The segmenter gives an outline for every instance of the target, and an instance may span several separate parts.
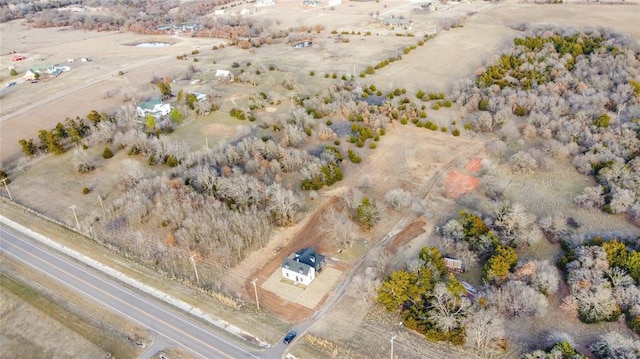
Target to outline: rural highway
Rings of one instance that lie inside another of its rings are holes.
[[[261,358],[272,359],[281,358],[285,348],[282,342],[266,351],[250,349],[239,342],[222,333],[219,329],[206,325],[189,315],[154,298],[148,297],[125,286],[117,280],[107,276],[90,267],[80,263],[65,255],[60,254],[23,234],[1,223],[0,228],[0,251],[3,255],[12,257],[46,274],[99,303],[129,320],[151,331],[157,341],[168,343],[170,347],[180,347],[189,351],[198,357],[213,359],[234,359],[247,358],[254,359]]]

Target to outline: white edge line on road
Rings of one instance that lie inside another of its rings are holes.
[[[190,305],[185,302],[138,281],[116,270],[82,254],[72,249],[62,245],[46,237],[3,216],[0,216],[0,222],[1,222],[14,229],[27,234],[38,241],[86,264],[102,272],[169,304],[197,317],[243,340],[245,340],[242,334],[253,337],[259,343],[260,347],[269,348],[269,344],[250,334],[245,332],[230,324],[224,325],[217,320],[211,318],[199,309]],[[235,332],[228,329],[233,328]],[[235,346],[233,343],[228,344]]]
[[[146,304],[180,321],[188,326],[213,337],[222,342],[240,351],[257,359],[260,358],[245,350],[201,327],[193,324],[183,318],[179,317],[172,313],[148,301],[146,298],[138,296],[138,298]],[[84,273],[114,289],[119,291],[127,295],[131,295],[131,294],[112,283],[92,273],[84,271]],[[76,287],[72,287],[87,296],[101,303],[117,312],[122,314],[143,326],[146,326],[144,324],[125,314],[113,307],[89,295],[85,292]],[[85,281],[70,273],[68,274],[83,282],[108,295],[113,296],[104,290],[99,288],[92,284]],[[158,332],[158,333],[180,345],[182,345],[163,333]],[[69,263],[70,266],[80,270],[83,268],[78,268],[74,263]],[[172,326],[176,330],[181,332],[183,331],[166,322],[166,325]],[[139,310],[138,308],[132,307],[142,313],[148,316],[148,313]],[[36,247],[27,241],[24,242],[31,247]],[[14,255],[13,256],[26,263],[25,261]],[[54,266],[63,272],[64,269]],[[193,340],[201,341],[196,338],[192,337]],[[43,260],[39,256],[38,260]],[[218,350],[216,348],[212,347],[214,350]],[[49,254],[55,256],[55,254]]]

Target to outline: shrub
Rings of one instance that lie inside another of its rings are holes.
[[[517,106],[515,110],[514,109],[514,114],[517,116],[522,117],[526,115],[526,109],[522,106]]]
[[[361,158],[352,150],[350,148],[348,151],[348,157],[352,163],[356,163],[356,164],[361,162]]]
[[[484,98],[483,98],[479,101],[478,105],[478,109],[482,111],[488,111],[489,107],[489,100]]]
[[[381,128],[380,131],[380,135],[383,136],[386,134],[386,130],[383,128]]]
[[[375,69],[371,66],[368,66],[365,71],[365,72],[367,72],[365,73],[370,75],[375,73]]]
[[[10,71],[10,75],[13,76],[14,76],[18,75],[17,70],[16,72],[15,68],[12,68]]]
[[[448,128],[447,130],[447,127],[443,126],[441,127],[440,128],[441,132],[447,132]]]
[[[610,121],[610,117],[606,114],[604,114],[598,117],[593,120],[593,124],[597,127],[601,128],[605,128],[609,127]]]
[[[313,71],[310,71],[309,75],[312,76],[316,75],[314,74],[316,73],[312,70]]]
[[[175,156],[171,155],[168,155],[165,162],[169,167],[173,167],[171,168],[178,166],[179,162],[177,158]]]
[[[114,155],[110,149],[109,147],[105,147],[102,156],[104,157],[102,158],[108,159],[113,157]]]
[[[371,149],[375,149],[377,146],[378,145],[374,142],[372,142],[369,144],[369,148]]]
[[[236,68],[240,67],[240,64],[237,62],[233,62],[232,64],[232,68]]]
[[[452,104],[450,100],[446,100],[444,103],[444,107],[449,108],[453,105]]]
[[[408,119],[405,117],[403,117],[400,121],[400,122],[402,125],[406,125],[408,123]]]
[[[89,193],[90,193],[90,189],[87,187],[83,187],[82,192],[85,196],[86,195]]]
[[[456,129],[452,130],[452,135],[456,137],[457,137],[461,134],[460,133],[459,129],[455,128]]]
[[[363,226],[367,229],[370,229],[374,227],[376,223],[380,220],[380,215],[377,206],[373,203],[366,197],[364,197],[361,204],[357,207],[356,222]]]

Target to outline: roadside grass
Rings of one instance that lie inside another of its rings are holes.
[[[185,284],[162,277],[152,269],[113,254],[113,252],[92,240],[35,214],[29,210],[3,199],[0,202],[0,215],[8,218],[23,225],[28,224],[29,228],[69,248],[96,260],[134,279],[150,286],[201,310],[212,318],[217,319],[225,323],[233,325],[268,343],[276,343],[280,338],[281,334],[288,329],[289,325],[272,314],[264,311],[257,311],[253,306],[246,303],[242,308],[238,309],[227,306],[208,293]]]
[[[135,346],[134,341],[151,342],[151,337],[149,333],[126,322],[114,314],[97,308],[95,304],[60,286],[47,279],[39,277],[31,270],[5,256],[3,260],[3,270],[0,274],[0,287],[20,298],[50,318],[56,321],[89,341],[106,352],[117,358],[137,358],[142,351]],[[22,357],[19,353],[15,353],[18,357]]]

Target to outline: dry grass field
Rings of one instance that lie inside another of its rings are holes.
[[[17,66],[20,74],[37,63],[68,65],[67,59],[88,56],[94,61],[69,63],[72,70],[54,79],[35,84],[22,82],[12,90],[0,92],[0,165],[12,169],[22,156],[17,140],[37,137],[37,130],[52,128],[67,117],[84,116],[91,110],[115,111],[129,99],[138,101],[157,94],[157,89],[149,83],[154,76],[181,79],[192,64],[199,70],[191,77],[204,80],[200,86],[178,81],[174,89],[220,92],[221,111],[208,116],[189,119],[171,135],[192,149],[234,138],[248,127],[227,115],[229,108],[247,105],[249,95],[272,89],[269,83],[279,83],[286,74],[294,75],[302,89],[314,94],[338,81],[341,74],[360,73],[368,66],[396,55],[399,49],[416,44],[434,24],[440,30],[447,22],[461,21],[462,27],[445,30],[396,62],[360,80],[363,84],[374,84],[385,91],[404,87],[410,95],[419,90],[448,92],[458,80],[467,78],[499,53],[517,34],[509,25],[523,22],[585,28],[608,28],[640,40],[638,0],[622,5],[565,4],[541,5],[509,1],[504,3],[475,2],[448,5],[430,14],[419,10],[419,3],[393,0],[380,2],[347,2],[333,8],[303,8],[298,1],[286,0],[273,7],[259,8],[252,16],[269,19],[283,27],[323,25],[323,31],[308,33],[315,46],[305,49],[294,49],[288,44],[267,45],[248,50],[235,47],[213,50],[223,40],[170,36],[154,37],[115,32],[103,33],[85,32],[68,29],[29,29],[19,22],[0,24],[2,47],[0,75],[2,86],[12,80],[6,68],[10,61],[9,50],[27,55],[27,60]],[[306,222],[328,202],[352,188],[360,187],[378,201],[391,189],[400,188],[427,199],[429,213],[424,231],[399,250],[397,257],[401,260],[415,256],[420,247],[433,240],[430,236],[433,226],[465,206],[472,206],[477,202],[471,194],[457,202],[443,195],[445,173],[452,169],[462,170],[469,160],[481,151],[484,139],[466,133],[459,137],[396,123],[360,165],[347,167],[344,181],[321,193],[317,203],[308,204],[306,218],[293,227],[275,232],[272,240],[261,253],[250,256],[233,270],[233,279],[244,278],[231,289],[240,296],[251,299],[252,292],[247,280],[256,276],[266,279],[273,271],[273,262],[303,239],[320,236],[317,222],[310,225]],[[73,164],[73,150],[63,155],[35,160],[22,175],[12,180],[11,190],[15,200],[72,226],[73,218],[68,206],[76,204],[80,218],[99,208],[96,195],[82,195],[81,188],[87,187],[107,201],[117,197],[114,173],[123,170],[117,163],[127,155],[118,152],[112,160],[99,162],[97,171],[80,176]],[[524,203],[531,212],[540,216],[552,209],[561,212],[571,207],[573,197],[592,181],[574,171],[566,162],[547,172],[516,176],[497,164],[492,170],[514,179],[505,196],[510,201]],[[346,298],[312,328],[312,333],[337,343],[349,339],[361,341],[364,357],[377,357],[388,350],[389,328],[375,327],[373,323],[385,316],[372,310],[372,303]],[[629,226],[623,218],[574,208],[572,214],[585,231],[626,230],[637,234],[638,229]],[[260,74],[258,87],[237,83],[219,84],[212,81],[212,74],[218,68],[229,69],[237,61],[244,70],[273,65],[278,69]],[[436,357],[445,349],[416,342],[410,333],[397,329],[400,334],[396,349],[402,358]],[[410,29],[392,29],[382,26],[371,14],[406,16],[414,21]],[[399,224],[409,224],[410,220],[389,215],[366,238],[375,242]],[[455,107],[429,112],[429,119],[441,126],[449,126],[461,117]],[[289,107],[287,91],[279,89],[283,104],[259,115],[265,118],[283,116]],[[176,55],[199,49],[198,62],[176,60]],[[140,48],[131,45],[148,41],[163,41],[172,45],[158,48]],[[313,311],[303,311],[297,314],[281,314],[285,320],[297,323]],[[545,331],[544,322],[525,323],[536,337]],[[272,313],[282,313],[288,304],[275,299],[270,301]],[[546,247],[531,255],[556,255],[558,247]],[[592,336],[577,337],[583,347]],[[451,350],[449,357],[470,355]],[[578,324],[569,331],[577,333],[584,327]],[[560,176],[571,179],[560,184],[555,180]],[[323,76],[337,72],[338,80]],[[90,149],[97,158],[101,149]],[[313,352],[314,359],[325,354]]]
[[[107,358],[111,356],[119,358],[135,358],[142,353],[141,349],[125,339],[129,337],[147,343],[152,341],[150,333],[130,323],[77,293],[56,282],[52,282],[46,275],[36,272],[13,258],[2,256],[2,274],[0,278],[0,345],[2,349],[3,357],[24,358]]]

